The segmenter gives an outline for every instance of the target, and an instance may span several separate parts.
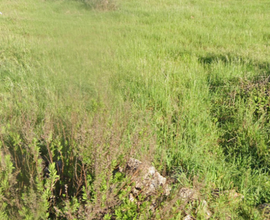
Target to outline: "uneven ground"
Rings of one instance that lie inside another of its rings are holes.
[[[115,7],[100,7],[96,10],[81,1],[49,0],[6,0],[0,2],[0,88],[0,150],[2,158],[0,165],[0,219],[7,219],[103,219],[182,219],[187,213],[197,219],[205,219],[201,202],[206,200],[213,219],[268,219],[267,214],[259,209],[260,205],[270,203],[269,144],[270,118],[270,86],[269,82],[270,68],[270,2],[266,0],[147,0],[118,0]],[[142,198],[140,203],[136,204],[129,201],[126,195],[129,191],[129,181],[126,175],[114,173],[130,157],[151,162],[161,174],[169,179],[172,187],[172,193],[158,204],[154,211],[149,211],[150,204]],[[177,198],[177,192],[184,187],[196,189],[202,198],[195,202],[185,202]],[[44,162],[61,161],[63,167],[60,175],[51,164],[49,178],[43,175]],[[244,199],[236,199],[227,192],[238,192]]]

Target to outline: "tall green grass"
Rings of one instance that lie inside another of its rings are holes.
[[[0,90],[1,149],[0,214],[2,219],[22,218],[35,219],[45,218],[86,219],[118,218],[165,219],[181,219],[185,213],[204,220],[200,204],[183,204],[177,196],[172,195],[157,206],[156,213],[149,212],[149,204],[145,201],[139,206],[127,202],[128,182],[127,177],[114,175],[115,169],[130,157],[149,161],[165,176],[173,180],[173,191],[183,187],[192,187],[199,190],[208,204],[214,219],[266,219],[257,207],[261,204],[269,202],[269,91],[269,32],[270,16],[268,12],[269,3],[261,0],[251,1],[196,1],[150,1],[118,1],[116,8],[111,5],[96,5],[97,10],[93,9],[95,1],[40,1],[28,0],[24,2],[9,0],[0,3]],[[49,178],[45,178],[42,172],[44,160],[48,163],[61,161],[64,169],[60,172],[51,164]],[[226,194],[216,197],[212,195],[216,191],[235,190],[245,197],[242,201],[236,201]]]

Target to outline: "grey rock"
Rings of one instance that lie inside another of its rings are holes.
[[[206,202],[204,199],[201,203],[203,214],[204,212],[205,219],[210,219],[212,215],[212,212],[209,210],[207,202]]]
[[[131,176],[131,181],[135,183],[134,185],[135,185],[132,189],[131,194],[132,192],[132,198],[130,195],[130,200],[134,202],[134,197],[138,197],[136,196],[141,195],[147,196],[156,195],[157,191],[161,189],[162,187],[163,191],[163,195],[168,196],[170,193],[171,189],[167,183],[166,182],[166,178],[161,175],[156,170],[154,167],[133,158],[130,158],[128,162],[127,163],[125,171],[127,175]]]
[[[181,200],[186,201],[193,200],[191,201],[198,200],[200,196],[199,192],[194,189],[191,189],[189,188],[184,187],[180,189],[179,192],[179,198],[180,196]]]
[[[195,220],[195,218],[194,218],[190,215],[189,214],[187,215],[182,219],[185,220]]]
[[[212,213],[209,209],[206,200],[202,200],[201,197],[200,193],[198,190],[185,187],[184,187],[180,189],[178,195],[183,202],[189,202],[192,204],[194,203],[192,202],[199,200],[200,202],[200,204],[196,212],[201,212],[201,213],[204,217],[204,219],[210,219],[212,215]],[[193,219],[190,215],[186,215],[185,218],[189,219],[189,218]]]

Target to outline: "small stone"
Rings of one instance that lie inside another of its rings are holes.
[[[204,199],[202,202],[203,209],[203,213],[204,211],[205,217],[206,219],[210,219],[212,215],[212,212],[208,209],[208,205],[206,201]]]
[[[127,170],[131,170],[135,171],[142,163],[142,162],[136,159],[132,158],[131,157],[127,163]]]
[[[136,200],[132,193],[130,193],[129,195],[129,199],[132,203],[133,202]]]
[[[185,201],[192,200],[198,200],[199,198],[199,192],[193,189],[187,188],[183,187],[185,188],[181,188],[179,191],[179,195],[181,199]]]
[[[194,220],[196,219],[191,216],[191,215],[187,215],[182,219],[185,220]]]
[[[135,183],[133,189],[132,187],[131,192],[129,196],[129,200],[133,202],[136,202],[136,198],[140,195],[148,197],[151,196],[155,196],[159,194],[161,187],[163,190],[160,195],[161,196],[167,196],[170,194],[171,188],[167,183],[167,182],[166,178],[161,175],[155,168],[155,167],[148,165],[148,163],[142,162],[136,159],[132,158],[130,158],[126,164],[126,168],[122,168],[121,170],[131,177],[131,182]]]
[[[227,190],[223,193],[227,194],[229,199],[238,200],[242,200],[244,197],[242,194],[238,193],[233,189],[234,190]]]

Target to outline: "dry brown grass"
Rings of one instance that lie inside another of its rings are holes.
[[[14,216],[19,216],[17,211],[26,206],[34,213],[38,211],[42,202],[39,197],[43,197],[37,191],[38,187],[47,180],[42,170],[52,162],[60,161],[62,165],[61,170],[57,168],[59,177],[56,181],[55,187],[52,188],[52,194],[49,200],[50,206],[48,211],[51,217],[73,219],[71,218],[100,219],[107,213],[113,213],[114,208],[121,203],[118,197],[120,191],[126,190],[129,184],[129,179],[123,179],[122,183],[113,181],[115,171],[118,166],[125,163],[131,157],[135,157],[142,160],[153,161],[156,144],[155,137],[151,132],[144,114],[135,119],[131,112],[130,107],[124,106],[122,110],[118,110],[113,113],[106,110],[106,107],[91,115],[86,112],[72,112],[67,120],[55,116],[53,112],[48,109],[43,120],[39,122],[36,114],[21,114],[19,122],[14,123],[7,132],[1,134],[2,143],[4,147],[1,152],[11,155],[15,169],[12,177],[13,181],[10,180],[11,187],[11,191],[14,189],[12,196],[16,202],[10,204],[10,213],[12,212]],[[73,200],[78,202],[78,207],[72,211]],[[136,127],[134,125],[134,120],[137,120]],[[26,195],[22,200],[22,194]],[[32,203],[36,205],[28,205]]]

